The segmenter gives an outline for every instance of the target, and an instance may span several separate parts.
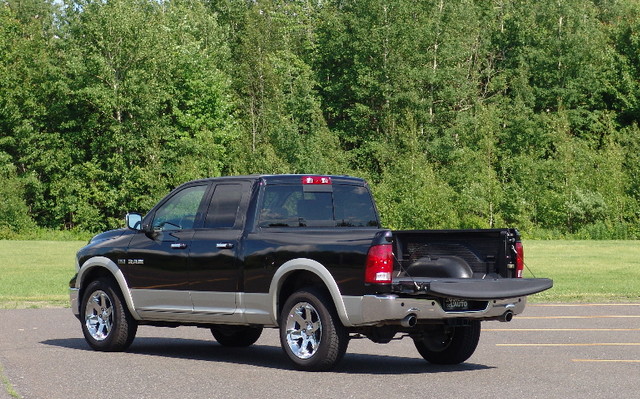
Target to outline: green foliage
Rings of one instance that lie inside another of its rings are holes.
[[[7,200],[0,207],[0,224],[4,237],[40,234],[38,228],[75,231],[96,231],[119,226],[125,211],[146,211],[171,188],[189,179],[230,174],[265,173],[344,173],[366,177],[372,185],[385,224],[395,228],[457,228],[518,227],[527,237],[640,238],[640,32],[640,7],[635,0],[448,1],[440,0],[257,0],[162,0],[65,0],[1,0],[0,5],[0,189]]]
[[[344,169],[338,141],[328,128],[322,114],[321,99],[316,91],[317,83],[310,65],[304,60],[313,45],[314,33],[302,31],[304,21],[314,18],[314,9],[311,5],[285,1],[264,1],[248,4],[241,22],[244,28],[237,38],[238,44],[233,50],[233,59],[235,64],[234,79],[240,102],[239,110],[243,127],[241,153],[237,153],[236,170],[240,173],[335,173]]]
[[[8,156],[4,153],[0,152],[0,197],[3,201],[0,201],[0,239],[6,239],[12,237],[13,234],[28,231],[35,228],[35,224],[29,216],[28,208],[23,199],[24,193],[24,189],[22,183],[16,175],[14,166],[8,162]]]

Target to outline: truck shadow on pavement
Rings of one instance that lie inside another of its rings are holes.
[[[175,338],[160,338],[138,337],[125,353],[131,355],[142,355],[201,361],[213,361],[284,370],[293,370],[293,366],[289,362],[279,346],[263,345],[258,344],[245,348],[233,348],[221,346],[214,341],[210,341]],[[450,373],[491,369],[496,367],[470,363],[448,366],[432,365],[420,358],[354,353],[347,352],[344,358],[332,372],[342,374],[371,374],[375,375],[424,374]],[[40,342],[45,345],[79,350],[111,356],[115,353],[103,352],[94,352],[87,344],[83,338],[68,338],[47,340]]]

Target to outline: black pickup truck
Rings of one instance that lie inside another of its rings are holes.
[[[282,349],[298,370],[329,370],[343,357],[350,339],[366,337],[377,343],[386,343],[398,336],[412,338],[420,355],[430,363],[455,364],[466,361],[477,348],[482,320],[508,321],[525,309],[526,296],[551,288],[551,279],[522,279],[523,249],[516,229],[393,231],[382,228],[369,187],[363,179],[343,176],[293,175],[257,175],[206,179],[188,182],[173,190],[146,215],[127,214],[127,227],[99,234],[77,253],[77,273],[70,283],[71,305],[89,345],[97,351],[123,351],[133,342],[138,325],[174,326],[187,325],[208,328],[222,346],[248,346],[257,341],[264,327],[279,328]]]

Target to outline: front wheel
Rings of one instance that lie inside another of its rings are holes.
[[[111,279],[99,279],[92,282],[86,287],[81,304],[82,331],[87,342],[94,350],[103,351],[122,351],[129,347],[135,337],[137,330],[137,324],[127,309],[117,286]]]
[[[434,329],[426,330],[422,336],[418,338],[414,338],[414,343],[418,351],[424,359],[433,364],[450,365],[458,364],[467,360],[474,352],[477,347],[479,341],[481,328],[480,321],[471,321],[469,326],[464,326],[453,327],[445,326],[440,326]]]
[[[283,306],[280,319],[280,338],[282,347],[285,353],[294,364],[297,369],[307,371],[325,371],[334,367],[341,359],[346,351],[348,343],[348,332],[342,324],[330,299],[322,292],[315,288],[311,287],[296,292],[289,297]]]

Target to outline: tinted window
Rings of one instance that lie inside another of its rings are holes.
[[[215,189],[213,196],[207,215],[205,226],[207,228],[229,228],[234,226],[236,219],[242,195],[242,188],[240,184],[218,184]]]
[[[335,210],[335,218],[338,226],[353,227],[378,226],[378,222],[377,217],[371,196],[366,187],[352,186],[335,186],[333,194]]]
[[[186,188],[174,195],[157,210],[153,221],[152,225],[155,230],[171,230],[192,229],[195,221],[197,212],[207,187],[205,184],[200,186],[194,186]]]
[[[334,185],[332,191],[318,192],[304,191],[302,185],[269,185],[265,187],[259,225],[263,227],[355,227],[378,226],[377,218],[369,191],[364,187]]]

